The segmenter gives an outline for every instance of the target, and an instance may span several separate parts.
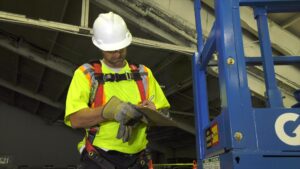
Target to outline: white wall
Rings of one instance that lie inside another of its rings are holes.
[[[77,142],[82,138],[81,133],[63,125],[49,125],[39,117],[23,110],[10,106],[5,103],[0,102],[0,155],[9,155],[13,157],[13,162],[15,166],[22,165],[35,166],[54,165],[54,167],[65,167],[68,165],[76,165],[79,160],[79,155],[77,151]]]

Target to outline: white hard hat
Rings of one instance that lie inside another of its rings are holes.
[[[127,47],[132,41],[132,36],[128,29],[124,20],[118,15],[112,12],[101,14],[100,14],[94,22],[93,27],[93,33],[92,40],[93,44],[99,48],[104,51],[112,51],[121,49]]]

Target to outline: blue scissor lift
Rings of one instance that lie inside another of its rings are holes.
[[[200,13],[201,5],[200,0],[195,0],[195,11],[196,25],[198,36],[198,49],[193,58],[193,69],[195,108],[197,135],[198,168],[215,169],[300,169],[300,108],[284,108],[281,93],[277,86],[274,69],[274,63],[287,64],[294,62],[300,62],[300,56],[279,56],[273,57],[270,40],[267,19],[267,13],[282,12],[300,12],[300,0],[215,0],[215,14],[216,20],[207,39],[203,45]],[[248,58],[244,56],[240,18],[240,6],[249,6],[253,8],[254,12],[254,16],[257,21],[261,52],[261,57]],[[207,66],[214,51],[218,53],[219,82],[222,113],[210,122],[209,118],[206,79]],[[251,100],[251,96],[247,80],[246,65],[250,63],[263,65],[266,91],[265,93],[267,106],[264,108],[253,108]]]

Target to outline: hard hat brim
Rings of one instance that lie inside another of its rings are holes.
[[[130,45],[132,41],[132,36],[129,32],[129,35],[122,41],[117,43],[105,44],[98,41],[93,37],[92,36],[92,41],[94,45],[103,51],[113,51],[122,49]]]

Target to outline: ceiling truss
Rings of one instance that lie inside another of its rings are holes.
[[[0,42],[1,46],[27,58],[39,63],[47,67],[60,72],[68,76],[72,76],[74,68],[74,65],[72,65],[51,55],[53,49],[59,32],[65,32],[85,36],[91,36],[91,30],[88,26],[88,20],[89,0],[82,0],[82,12],[81,25],[79,26],[71,25],[63,23],[43,20],[38,20],[30,19],[23,15],[4,12],[0,12],[0,20],[8,22],[25,24],[26,25],[35,26],[58,31],[55,36],[49,52],[49,57],[42,56],[29,50],[29,47],[21,43],[18,47],[11,45],[11,40],[6,38],[1,37]],[[100,7],[112,10],[116,10],[123,16],[131,22],[135,23],[142,29],[150,33],[163,40],[177,45],[170,44],[139,38],[134,38],[133,44],[140,46],[158,48],[169,50],[181,53],[185,55],[191,56],[195,50],[194,48],[184,47],[195,43],[196,41],[193,37],[167,23],[158,16],[148,11],[144,11],[136,7],[128,2],[124,2],[130,9],[135,11],[142,16],[148,16],[155,20],[162,25],[169,28],[173,32],[179,34],[184,38],[177,38],[172,34],[167,31],[161,29],[154,24],[140,17],[129,13],[110,1],[106,0],[91,0],[92,3]],[[272,26],[270,30],[271,33],[280,33],[285,35],[289,41],[288,44],[278,39],[272,39],[272,43],[277,50],[285,54],[299,54],[300,49],[294,47],[300,43],[299,39],[290,33],[283,29],[297,21],[297,18],[291,18],[282,28],[271,21]],[[242,26],[255,35],[257,35],[257,28],[255,22],[248,22],[248,16],[252,13],[248,9],[241,11]],[[169,95],[173,94],[184,88],[192,85],[192,79],[190,77],[167,90],[166,94]],[[263,88],[262,81],[259,81],[254,75],[249,75],[249,83],[254,84],[258,84]],[[160,65],[158,71],[169,65],[177,58],[173,58]],[[55,107],[59,107],[61,106],[52,101],[49,102],[42,97],[42,100]],[[12,90],[22,93],[29,93],[25,91],[14,86]],[[62,22],[66,7],[68,4],[68,0],[65,0],[64,9],[62,13],[61,20]],[[255,93],[261,95],[265,92],[256,88],[252,89]],[[213,8],[212,1],[204,0],[207,5]],[[61,90],[55,99],[58,100],[67,87],[62,92]],[[40,100],[41,96],[35,95],[31,93],[29,96],[34,97]],[[42,81],[43,73],[40,76],[40,81]],[[5,82],[1,81],[4,86],[7,85]],[[214,71],[217,72],[217,68],[213,68]],[[37,93],[39,91],[39,87],[36,90]],[[43,72],[47,70],[45,67]],[[207,30],[203,32],[208,32]]]

